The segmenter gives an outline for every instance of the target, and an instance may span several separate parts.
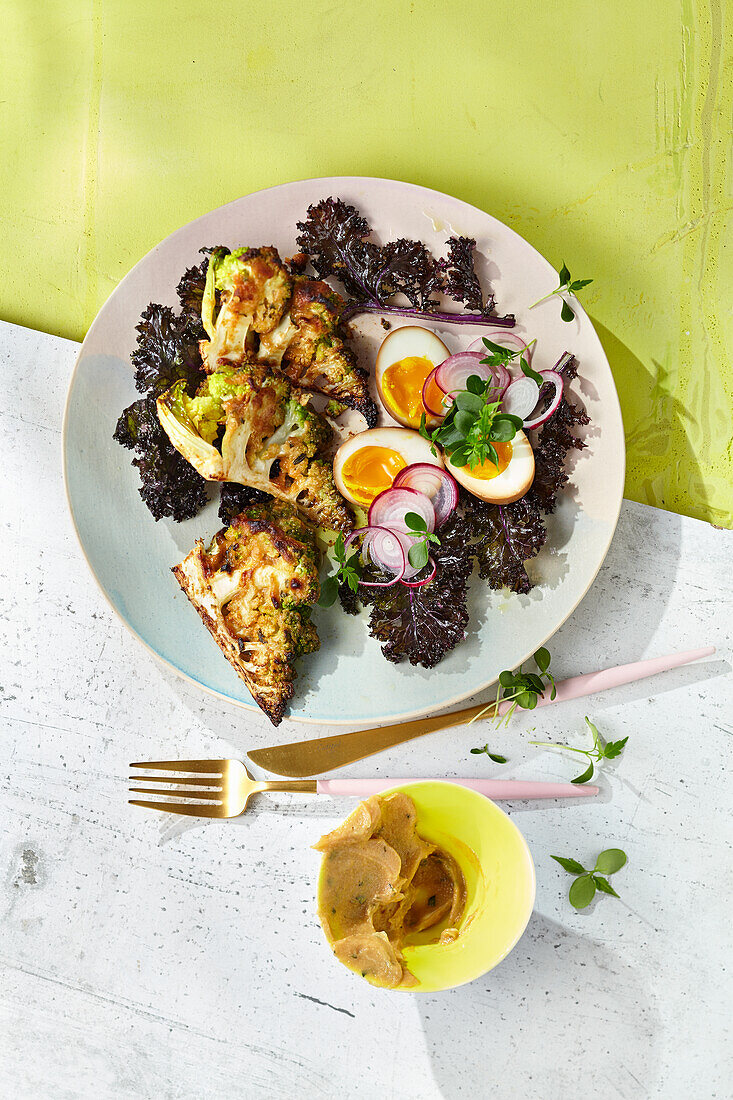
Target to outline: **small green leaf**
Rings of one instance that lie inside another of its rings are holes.
[[[458,393],[455,397],[454,402],[458,409],[464,411],[477,415],[481,410],[483,406],[481,396],[467,390]]]
[[[615,848],[611,848],[601,852],[597,858],[594,870],[606,874],[613,874],[626,864],[627,860],[626,853],[619,849]]]
[[[499,764],[506,764],[508,759],[503,756],[489,752],[487,754],[492,761]]]
[[[488,746],[482,747],[475,747],[470,749],[470,754],[485,754],[488,750]]]
[[[606,759],[613,759],[619,756],[622,752],[628,740],[628,736],[616,742],[609,742],[604,746],[603,754]]]
[[[551,658],[549,651],[546,648],[542,647],[535,652],[534,657],[535,662],[541,673],[545,673],[550,666]]]
[[[410,564],[416,569],[421,569],[427,564],[429,555],[427,546],[424,541],[413,543],[408,552],[408,559]]]
[[[470,375],[466,381],[465,385],[467,391],[480,397],[484,394],[486,387],[486,382],[476,375]]]
[[[524,709],[534,709],[537,702],[537,697],[532,691],[524,691],[519,694],[516,700],[518,706]]]
[[[602,738],[595,724],[585,715],[585,721],[593,737],[594,743],[594,747],[602,746],[603,742]]]
[[[533,673],[525,674],[525,681],[528,686],[539,695],[543,695],[544,691],[544,685],[540,677]]]
[[[580,280],[575,280],[569,284],[568,291],[575,292],[583,288],[594,281],[591,279],[582,279]]]
[[[570,282],[571,276],[569,271],[564,261],[559,272],[560,287],[564,286]]]
[[[602,876],[593,873],[593,879],[596,885],[597,889],[604,893],[609,894],[619,899],[619,896],[608,881]]]
[[[503,688],[507,688],[513,686],[514,682],[514,675],[511,671],[505,670],[499,673],[499,682]]]
[[[545,381],[539,374],[539,373],[533,370],[526,359],[522,358],[520,361],[520,365],[522,372],[525,376],[533,379],[540,388]]]
[[[575,315],[573,311],[567,302],[563,299],[561,313],[561,318],[564,322],[569,323],[573,321],[575,317]]]
[[[487,349],[495,355],[503,359],[511,359],[515,353],[511,350],[503,346],[499,345],[484,337],[482,341]]]
[[[423,532],[427,532],[427,525],[425,519],[420,515],[414,512],[406,512],[404,518],[409,529],[413,531]]]
[[[594,764],[592,760],[585,772],[571,780],[572,784],[583,784],[589,781],[593,777],[594,771]]]
[[[332,606],[337,598],[338,594],[338,583],[336,577],[331,576],[324,579],[321,583],[321,590],[318,602],[319,606],[326,608]]]
[[[587,873],[585,869],[577,860],[570,858],[552,855],[551,858],[560,864],[561,867],[570,873],[577,875]]]
[[[586,873],[574,881],[570,888],[569,895],[569,899],[572,906],[577,909],[582,909],[588,906],[594,898],[596,891],[596,884],[591,875]]]

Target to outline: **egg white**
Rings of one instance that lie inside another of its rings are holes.
[[[361,448],[370,446],[388,448],[399,454],[408,466],[417,463],[427,463],[440,467],[444,465],[442,457],[433,454],[430,443],[419,435],[416,431],[404,428],[378,427],[358,434],[348,439],[338,448],[333,461],[333,470],[334,480],[339,491],[346,499],[360,507],[365,507],[350,494],[344,480],[343,473],[344,466],[348,459]]]
[[[403,424],[407,424],[406,419],[384,398],[382,379],[385,372],[391,365],[407,357],[421,357],[430,361],[434,368],[451,355],[446,346],[435,333],[424,327],[407,325],[393,330],[383,340],[376,358],[375,369],[375,379],[380,398],[385,409],[392,418]],[[429,422],[435,418],[428,417]]]
[[[497,504],[509,504],[523,497],[531,486],[534,479],[535,465],[533,450],[525,433],[519,429],[512,441],[512,455],[506,468],[494,478],[488,479],[473,477],[468,467],[457,467],[445,455],[445,466],[460,484],[472,494],[487,502]]]

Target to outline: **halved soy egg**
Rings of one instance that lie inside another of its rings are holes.
[[[487,502],[501,505],[511,503],[521,498],[530,488],[534,479],[535,465],[533,450],[525,433],[519,430],[511,441],[493,443],[499,459],[498,466],[488,459],[472,470],[467,466],[457,467],[445,455],[445,466],[460,484],[474,495]]]
[[[429,463],[443,468],[443,459],[433,454],[430,443],[416,432],[403,428],[384,427],[367,430],[348,439],[339,448],[334,457],[333,466],[334,480],[340,492],[346,499],[362,508],[368,508],[376,496],[383,491],[390,488],[394,479],[401,470],[416,463]]]
[[[404,326],[391,331],[381,344],[376,360],[375,377],[380,397],[387,412],[396,420],[407,427],[417,428],[424,412],[429,425],[440,422],[423,405],[423,387],[432,370],[449,357],[450,353],[444,343],[431,330],[418,326]],[[435,386],[435,408],[439,408],[443,393]]]

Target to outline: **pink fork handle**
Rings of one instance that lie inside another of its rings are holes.
[[[492,799],[528,799],[571,798],[592,796],[598,794],[598,787],[593,785],[576,785],[568,783],[533,782],[509,780],[497,780],[477,778],[458,778],[447,781],[471,789]],[[326,795],[366,797],[395,787],[422,782],[431,782],[436,780],[415,778],[391,779],[337,779],[317,780],[317,793]]]

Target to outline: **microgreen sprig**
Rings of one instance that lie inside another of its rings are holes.
[[[480,363],[492,366],[506,366],[515,359],[519,358],[519,364],[523,374],[532,378],[540,387],[544,381],[539,374],[530,367],[528,359],[524,357],[536,342],[536,337],[523,349],[516,349],[512,350],[483,337],[482,340],[489,354]]]
[[[556,693],[554,677],[550,670],[551,656],[545,646],[535,651],[534,658],[539,674],[523,671],[522,666],[515,672],[505,670],[500,673],[495,700],[484,708],[470,720],[469,724],[480,719],[489,711],[493,711],[497,729],[502,723],[506,726],[517,707],[533,711],[537,705],[539,697],[544,696],[545,689],[550,686],[550,698],[554,700]],[[498,709],[501,702],[510,702],[511,705],[504,716],[499,715]]]
[[[548,294],[538,300],[529,307],[530,309],[556,295],[561,295],[566,292],[575,293],[591,283],[593,279],[586,279],[572,280],[570,273],[564,261],[559,272],[559,286]],[[563,297],[562,302],[561,316],[562,320],[569,323],[574,319],[575,315],[567,301]]]
[[[550,857],[568,872],[576,876],[569,889],[569,899],[574,908],[582,909],[588,906],[593,899],[597,890],[618,898],[619,896],[604,876],[615,873],[627,863],[627,855],[622,849],[612,848],[603,851],[598,855],[593,870],[589,871],[575,859],[553,855]]]
[[[407,512],[404,518],[410,533],[415,540],[408,551],[408,561],[415,569],[422,569],[427,565],[429,557],[429,543],[440,546],[440,540],[437,535],[428,531],[426,522],[422,516],[414,512]]]
[[[500,764],[506,764],[508,759],[501,755],[493,753],[488,749],[488,744],[485,745],[481,747],[475,747],[470,750],[470,754],[485,754],[494,762]]]
[[[501,412],[501,401],[490,401],[490,394],[494,383],[492,379],[485,381],[475,375],[470,375],[466,381],[466,389],[457,393],[449,410],[441,423],[431,431],[427,429],[425,413],[422,413],[419,434],[433,444],[433,453],[437,453],[434,445],[438,444],[458,467],[468,466],[471,470],[488,459],[498,467],[499,459],[494,443],[511,441],[523,424],[522,418]]]
[[[595,763],[599,762],[604,759],[614,759],[621,754],[628,740],[628,736],[618,741],[605,742],[599,733],[598,729],[586,715],[585,720],[593,736],[593,746],[590,750],[548,742],[531,741],[530,744],[542,747],[549,747],[558,748],[586,756],[590,762],[588,768],[580,775],[570,781],[575,784],[587,783],[594,776]]]
[[[347,557],[343,536],[339,534],[334,544],[333,554],[337,567],[336,571],[321,582],[321,590],[318,602],[319,606],[326,607],[332,606],[338,596],[338,591],[342,584],[346,584],[352,592],[357,593],[361,572],[360,552],[358,549]]]

